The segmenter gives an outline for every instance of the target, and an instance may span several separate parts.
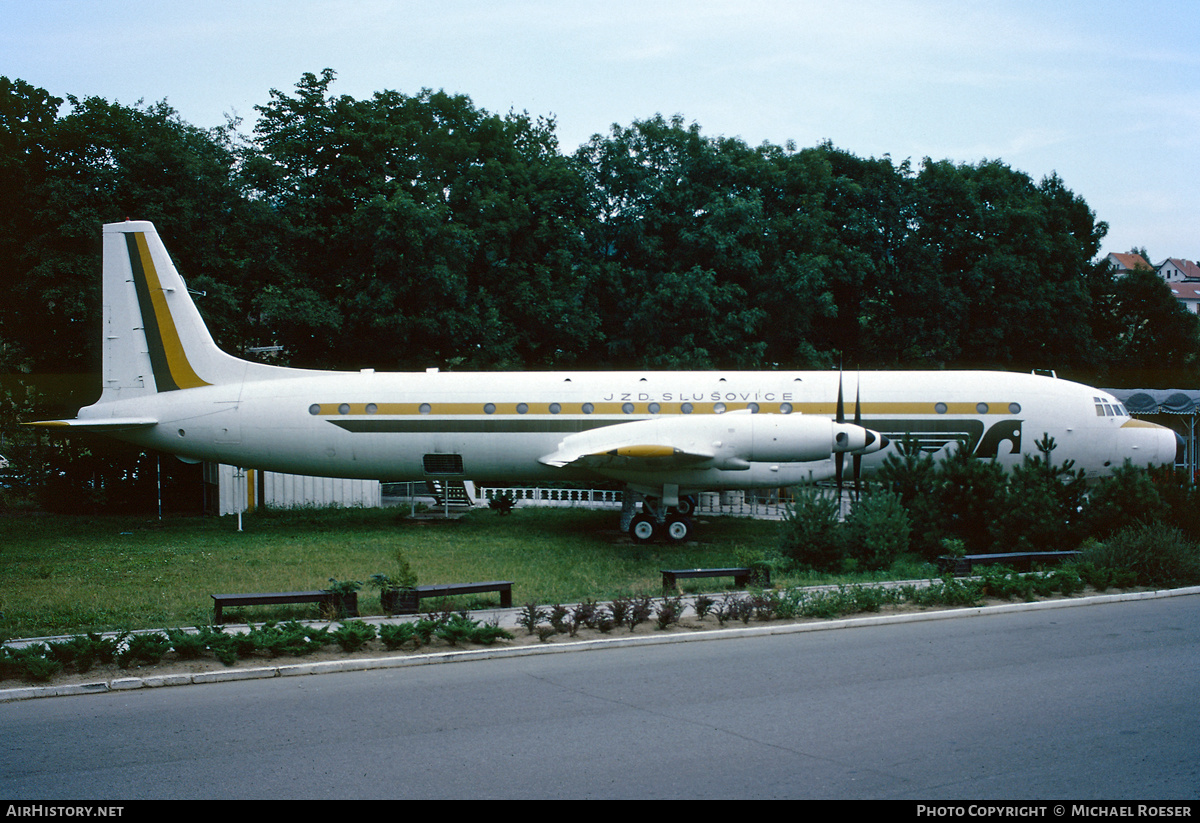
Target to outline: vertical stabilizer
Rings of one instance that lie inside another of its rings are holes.
[[[216,346],[153,225],[145,221],[127,221],[103,226],[103,391],[101,403],[151,394],[245,380],[249,373],[272,368],[250,363],[224,353]]]

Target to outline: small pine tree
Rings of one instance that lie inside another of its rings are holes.
[[[870,571],[885,569],[891,566],[900,555],[908,551],[911,528],[908,512],[901,503],[899,494],[883,489],[869,491],[860,501],[856,502],[845,523],[847,556],[855,560],[859,568]]]
[[[796,488],[779,533],[779,551],[796,566],[810,568],[820,571],[832,571],[841,569],[845,551],[844,537],[840,525],[840,508],[838,499],[810,486]]]

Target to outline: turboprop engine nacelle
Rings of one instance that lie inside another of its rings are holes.
[[[723,416],[725,422],[732,422],[729,418],[737,418],[736,424],[727,427],[727,436],[714,446],[721,453],[747,462],[788,463],[824,460],[838,453],[868,454],[887,446],[887,439],[879,434],[856,424],[839,422],[826,418],[803,415],[753,414],[734,413]]]

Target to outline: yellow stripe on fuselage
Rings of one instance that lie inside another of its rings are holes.
[[[589,403],[493,403],[491,412],[486,410],[484,403],[319,403],[318,416],[487,416],[568,415],[684,415],[683,403],[609,402]],[[981,413],[974,402],[946,403],[946,410],[939,414],[933,402],[899,402],[894,403],[864,403],[860,405],[860,414],[869,416],[894,415],[946,416],[1012,415],[1009,403],[988,403],[986,412]],[[738,411],[754,407],[761,413],[782,413],[782,403],[759,403],[731,402],[701,403],[687,403],[691,408],[690,414],[711,414]],[[789,403],[792,413],[834,416],[837,412],[836,403],[817,402],[813,403]],[[853,406],[844,410],[848,421],[853,415]]]

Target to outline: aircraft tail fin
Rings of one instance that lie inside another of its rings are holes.
[[[154,226],[147,221],[128,221],[103,226],[103,363],[101,403],[156,393],[245,380],[251,372],[277,369],[230,356],[216,346]]]

